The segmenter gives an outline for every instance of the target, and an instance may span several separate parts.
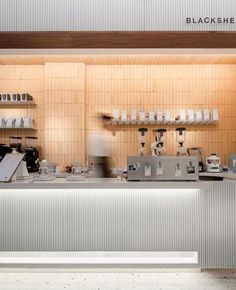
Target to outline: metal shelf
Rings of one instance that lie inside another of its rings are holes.
[[[216,124],[219,122],[211,120],[207,121],[181,121],[177,120],[163,121],[151,121],[145,120],[147,121],[112,121],[113,125],[201,125]]]

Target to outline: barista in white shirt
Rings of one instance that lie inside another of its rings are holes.
[[[92,165],[93,169],[93,177],[110,177],[110,166],[109,166],[111,155],[111,148],[110,144],[111,140],[111,134],[109,131],[111,128],[112,117],[110,115],[106,114],[100,114],[99,119],[100,130],[90,135],[88,139],[88,149],[89,165]]]

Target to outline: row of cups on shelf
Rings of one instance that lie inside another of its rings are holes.
[[[11,117],[4,118],[0,116],[0,128],[33,128],[33,119],[30,117],[21,117],[17,118]]]
[[[191,110],[193,109],[184,110],[180,110],[178,116],[174,118],[172,118],[170,110],[167,109],[163,110],[152,111],[146,112],[142,110],[138,112],[134,109],[132,109],[130,114],[130,118],[128,118],[127,110],[123,110],[115,109],[113,112],[113,117],[114,121],[122,121],[124,122],[129,120],[132,121],[136,121],[138,120],[142,122],[147,121],[147,120],[151,122],[156,121],[173,121],[192,122],[199,121],[199,122],[203,121],[207,122],[208,121],[212,121],[214,122],[219,121],[219,113],[218,109],[211,109],[213,110],[206,109],[200,110],[202,109]]]
[[[22,102],[33,101],[33,97],[30,94],[26,93],[1,93],[0,96],[0,102],[19,102],[17,101]]]

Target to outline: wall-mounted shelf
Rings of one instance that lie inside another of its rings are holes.
[[[25,105],[30,106],[35,106],[36,104],[32,101],[0,101],[0,107],[3,106],[27,106]]]
[[[1,131],[6,130],[22,130],[20,131],[27,130],[32,130],[36,131],[38,129],[34,128],[19,128],[15,127],[9,128],[5,127],[1,127],[0,130],[3,130]]]
[[[112,124],[115,125],[153,125],[201,125],[216,124],[219,122],[211,120],[207,121],[181,121],[177,120],[163,121],[150,121],[146,120],[148,121],[113,121]]]
[[[132,120],[128,120],[127,110],[117,109],[113,111],[113,125],[132,125],[136,126],[155,125],[161,126],[166,125],[172,125],[176,126],[183,125],[213,125],[218,123],[219,119],[219,109],[213,109],[211,110],[207,109],[203,109],[188,110],[184,109],[179,111],[179,115],[175,116],[171,115],[171,111],[168,109],[165,110],[151,111],[150,112],[140,111],[138,115],[136,110],[131,110],[130,119]],[[139,121],[143,119],[145,121]],[[122,121],[126,119],[127,121]]]

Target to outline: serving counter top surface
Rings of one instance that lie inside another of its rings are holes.
[[[48,181],[19,182],[5,183],[0,183],[0,189],[166,189],[194,189],[209,188],[215,181],[198,181],[193,182],[187,181],[188,182],[180,181],[172,181],[168,182],[164,181],[154,182],[150,181],[140,182],[134,182],[126,181],[125,179],[121,180],[114,178],[86,178],[80,181],[68,181],[64,178],[55,178],[54,180]],[[235,182],[233,179],[231,182]],[[224,182],[223,180],[218,182]]]
[[[65,178],[61,178],[55,177],[50,180],[39,180],[39,175],[31,176],[31,180],[19,181],[8,183],[0,183],[0,189],[166,189],[196,189],[207,188],[211,187],[213,183],[218,182],[222,183],[227,182],[236,182],[236,173],[231,172],[225,173],[209,173],[206,172],[198,174],[207,180],[191,181],[127,181],[126,179],[108,178],[84,178],[81,180],[69,181]],[[214,178],[223,178],[223,181],[213,181]]]

